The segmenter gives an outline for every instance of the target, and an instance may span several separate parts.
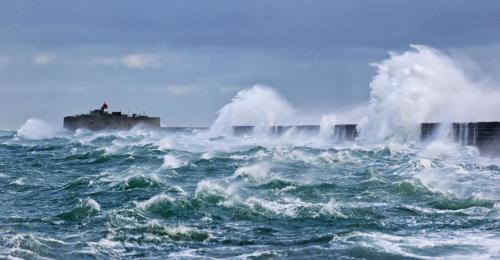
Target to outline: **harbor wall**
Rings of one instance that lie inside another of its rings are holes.
[[[461,145],[476,146],[483,155],[500,155],[500,122],[468,122],[466,123],[425,123],[421,124],[421,140],[426,141],[434,139],[437,135],[442,135]]]
[[[266,130],[273,136],[280,136],[289,131],[294,131],[307,134],[316,135],[320,133],[321,129],[320,125],[289,125],[285,126],[273,126]],[[356,124],[343,124],[339,125],[335,125],[333,133],[330,137],[335,141],[353,141],[358,135]],[[232,126],[233,135],[238,136],[249,135],[254,132],[256,127],[252,126]]]
[[[436,138],[440,135],[452,141],[464,146],[476,146],[482,155],[493,156],[500,156],[500,122],[473,122],[457,123],[422,123],[420,126],[420,139],[424,142],[430,141]],[[341,125],[335,125],[333,133],[329,138],[336,142],[349,141],[354,141],[359,134],[356,124],[343,124]],[[296,131],[302,133],[318,134],[321,130],[319,125],[296,125],[294,126],[272,126],[269,130],[272,135],[279,136],[288,131]],[[255,129],[253,126],[233,126],[233,135],[240,136],[252,134]]]

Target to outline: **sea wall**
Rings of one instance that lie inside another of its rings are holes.
[[[500,156],[500,122],[469,122],[465,123],[422,123],[420,127],[421,132],[420,137],[421,141],[426,142],[439,138],[446,138],[462,145],[474,146],[478,148],[481,154],[488,156]],[[356,124],[343,124],[334,126],[334,131],[327,137],[336,142],[349,141],[354,141],[359,134]],[[312,135],[320,134],[321,128],[319,125],[290,125],[286,126],[274,126],[265,130],[265,132],[278,137],[288,131],[296,131],[302,133],[308,133]],[[232,126],[232,134],[236,136],[242,136],[254,134],[257,127],[251,126]],[[174,127],[162,127],[162,130],[174,132],[185,131],[192,131],[194,128]],[[208,130],[208,128],[199,127],[195,130]]]
[[[289,131],[294,131],[307,134],[316,135],[320,133],[321,129],[320,125],[288,125],[286,126],[273,126],[265,130],[272,135],[276,136],[280,136]],[[340,125],[335,125],[332,133],[331,134],[331,138],[336,141],[353,141],[358,136],[358,132],[355,124],[344,124]],[[233,135],[238,136],[251,135],[257,128],[253,126],[232,126]]]
[[[462,145],[473,146],[477,147],[482,155],[493,156],[500,156],[500,122],[468,122],[466,123],[422,123],[420,128],[421,132],[420,139],[424,142],[429,141],[441,136]],[[340,125],[335,125],[334,130],[330,137],[334,141],[338,142],[345,141],[354,141],[359,134],[356,124],[344,124]],[[302,133],[318,134],[321,130],[320,125],[296,125],[294,126],[273,126],[268,130],[272,135],[279,136],[288,131],[296,131]],[[251,135],[256,130],[254,126],[233,126],[233,134],[237,136]]]
[[[434,139],[439,135],[449,138],[455,142],[463,145],[476,146],[483,155],[500,155],[500,122],[470,122],[466,123],[425,123],[421,124],[421,140],[426,141]]]

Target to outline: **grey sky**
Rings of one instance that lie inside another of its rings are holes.
[[[208,125],[215,117],[215,112],[239,90],[260,82],[276,89],[301,111],[315,113],[331,112],[344,106],[368,100],[368,84],[375,71],[368,64],[387,57],[387,50],[400,51],[408,49],[408,44],[415,43],[430,45],[465,60],[470,59],[478,65],[475,71],[481,71],[495,79],[500,71],[500,15],[500,3],[496,1],[443,0],[439,1],[285,1],[185,1],[17,1],[3,1],[0,5],[0,107],[1,115],[0,128],[18,128],[27,118],[38,117],[60,125],[64,115],[84,112],[106,100],[110,103],[112,110],[143,112],[161,116],[164,125]]]

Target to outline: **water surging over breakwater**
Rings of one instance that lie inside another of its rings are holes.
[[[211,136],[226,135],[259,135],[287,136],[291,133],[302,133],[306,135],[319,135],[334,142],[351,141],[356,137],[366,142],[396,142],[400,143],[428,141],[430,137],[444,139],[464,145],[477,146],[483,154],[490,155],[499,154],[496,141],[500,130],[495,123],[500,121],[500,107],[497,103],[500,98],[500,91],[487,85],[481,80],[470,80],[458,62],[438,50],[422,45],[410,45],[413,49],[400,54],[391,52],[389,58],[373,65],[378,71],[370,84],[371,98],[364,117],[360,119],[351,118],[349,123],[338,124],[334,113],[325,115],[318,124],[302,124],[296,119],[304,116],[299,113],[281,96],[269,87],[257,86],[239,92],[233,100],[219,111],[219,116],[210,129]],[[466,140],[473,139],[480,142],[468,142],[460,141],[463,135],[458,125],[468,124],[465,130],[472,129]],[[441,124],[428,122],[439,122],[443,125],[450,124],[454,127],[436,127]],[[449,132],[437,134],[437,130]],[[342,117],[346,122],[346,116]]]
[[[371,92],[370,105],[367,116],[360,123],[360,132],[366,139],[381,140],[389,138],[403,142],[418,140],[420,136],[420,124],[428,122],[471,122],[500,121],[500,107],[497,102],[500,98],[500,91],[485,84],[480,80],[474,81],[469,78],[458,63],[450,57],[439,51],[429,47],[420,45],[412,45],[413,49],[401,54],[391,53],[390,58],[373,65],[377,70],[377,74],[370,84]]]

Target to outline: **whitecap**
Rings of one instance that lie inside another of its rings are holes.
[[[167,204],[171,204],[175,203],[176,200],[173,198],[165,194],[158,194],[145,201],[141,202],[138,203],[138,207],[144,210],[146,210],[164,203]]]
[[[165,150],[172,149],[173,147],[172,141],[170,137],[166,137],[161,139],[156,143],[156,144],[160,150]]]
[[[100,204],[95,201],[95,200],[91,198],[88,198],[86,199],[82,202],[83,207],[84,206],[86,206],[91,208],[96,211],[100,211],[101,209]]]
[[[481,199],[498,200],[500,197],[500,192],[498,189],[498,184],[500,180],[500,176],[498,174],[477,170],[470,170],[458,165],[451,165],[441,168],[433,168],[415,173],[415,176],[426,188],[434,192],[439,192],[443,194],[452,194],[452,195],[462,199],[471,197]]]
[[[482,231],[482,233],[457,231],[441,232],[440,233],[423,231],[419,233],[411,235],[403,235],[389,234],[378,232],[353,232],[347,235],[340,237],[334,237],[331,243],[336,243],[340,241],[355,247],[363,247],[411,258],[464,259],[483,259],[496,258],[500,256],[499,236],[497,235]],[[434,248],[439,249],[439,256],[433,255],[432,257],[427,254],[423,255],[418,253],[424,248],[426,253]],[[471,250],[460,250],[460,252],[450,249],[454,247],[464,248],[468,248]],[[442,250],[447,248],[450,248],[448,252]]]
[[[341,218],[347,218],[347,216],[341,213],[339,210],[340,207],[338,202],[333,199],[330,200],[330,201],[322,206],[320,210],[320,213],[325,215],[329,215]]]
[[[215,199],[220,199],[227,198],[231,196],[228,189],[227,184],[226,185],[220,182],[221,181],[209,180],[203,180],[199,182],[198,183],[195,192],[195,197],[197,198],[204,199],[202,198],[208,199],[212,198]]]
[[[20,177],[22,178],[18,178],[10,183],[11,184],[12,184],[16,185],[21,186],[25,185],[25,182],[26,178],[24,177]]]
[[[17,135],[23,138],[34,140],[38,140],[50,138],[54,137],[58,129],[54,127],[47,122],[40,119],[32,118],[26,121],[17,131]]]
[[[179,168],[186,165],[187,163],[181,160],[170,154],[168,154],[163,157],[164,162],[161,167],[165,169],[174,169]]]
[[[263,183],[269,180],[271,176],[270,169],[270,165],[267,163],[256,163],[258,164],[246,165],[248,166],[243,166],[237,169],[234,174],[234,177],[240,177],[244,178],[250,182],[255,183]]]
[[[204,152],[200,157],[200,159],[207,160],[209,160],[213,158],[214,156],[215,155],[211,152]]]

